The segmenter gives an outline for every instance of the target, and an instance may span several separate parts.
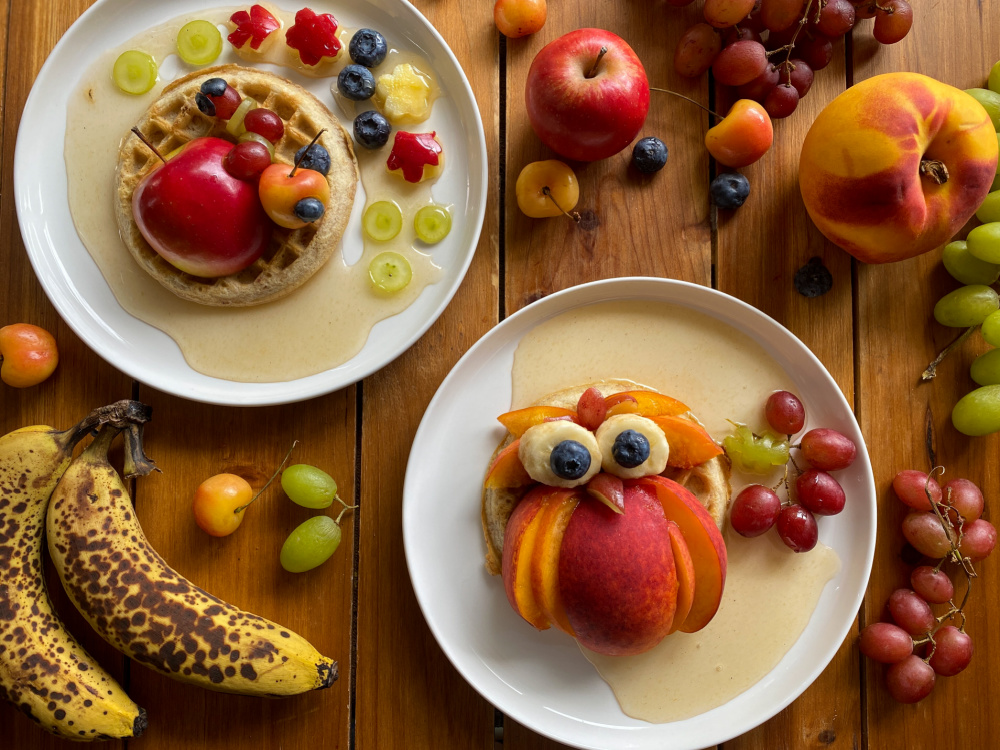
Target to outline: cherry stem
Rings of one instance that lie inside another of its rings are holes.
[[[141,132],[137,127],[132,127],[131,130],[160,160],[165,164],[167,161],[156,148]]]
[[[950,176],[949,172],[945,164],[941,161],[928,159],[924,159],[920,161],[919,170],[920,176],[927,177],[937,185],[941,185],[947,182]]]
[[[724,119],[724,117],[706,106],[691,98],[682,94],[666,89],[654,87],[649,87],[649,91],[655,91],[672,95],[678,97],[696,105],[707,112],[720,119]]]
[[[588,73],[584,76],[588,79],[592,78],[596,75],[598,67],[602,59],[608,51],[608,48],[606,46],[602,46],[592,67]]]
[[[307,156],[311,147],[315,144],[325,131],[325,128],[320,130],[308,145],[303,149],[301,154],[296,160],[291,171],[288,176],[289,178],[293,177],[303,159]]]
[[[552,194],[550,188],[547,186],[543,186],[542,192],[556,207],[559,211],[571,219],[575,222],[579,223],[581,220],[580,214],[575,211],[571,214],[561,207]]]
[[[787,44],[765,53],[768,58],[783,51],[787,51],[790,57],[791,52],[794,48],[797,38],[804,27],[808,22],[808,17],[814,0],[808,0],[795,32]]]
[[[943,361],[945,357],[965,340],[978,326],[971,326],[943,349],[921,374],[920,381],[925,382],[932,380],[936,377],[936,367]]]
[[[295,439],[292,444],[281,463],[264,486],[254,495],[252,499],[245,504],[234,509],[234,515],[243,511],[255,502],[279,474],[284,466],[287,462],[292,452],[298,443]]]

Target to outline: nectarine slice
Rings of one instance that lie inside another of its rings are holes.
[[[565,613],[558,587],[558,570],[560,550],[566,528],[572,515],[583,496],[578,489],[553,489],[543,501],[539,531],[535,541],[530,573],[534,597],[544,617],[558,628],[572,636],[574,632]]]
[[[668,466],[686,469],[692,468],[721,454],[723,449],[716,443],[705,429],[694,421],[677,416],[654,416],[648,417],[664,431],[669,447]]]
[[[509,603],[522,618],[540,630],[550,628],[550,623],[539,607],[534,595],[531,578],[534,546],[544,515],[543,494],[533,492],[528,494],[515,508],[510,517],[505,530],[502,563],[502,578]]]
[[[589,495],[603,503],[613,511],[620,514],[624,511],[624,487],[622,479],[611,474],[601,472],[590,479],[585,486]]]
[[[626,496],[630,487],[642,489],[654,494],[661,504],[666,517],[678,524],[687,544],[695,570],[695,584],[694,599],[688,616],[679,629],[683,632],[696,632],[708,624],[718,609],[725,583],[727,564],[727,553],[722,535],[711,516],[692,493],[672,480],[656,475],[626,482]]]
[[[696,582],[696,575],[694,565],[685,539],[677,523],[668,519],[668,529],[673,552],[678,584],[677,603],[673,623],[668,634],[679,630],[687,618],[693,605]]]
[[[689,407],[677,400],[665,395],[649,391],[626,391],[606,397],[605,402],[608,407],[606,417],[624,413],[638,413],[646,417],[659,416],[675,416],[689,411]]]
[[[576,413],[568,409],[552,406],[531,406],[502,414],[497,418],[515,438],[519,438],[531,427],[550,419],[558,418],[575,417]]]
[[[522,463],[518,454],[519,440],[515,440],[497,454],[485,477],[484,486],[488,489],[496,489],[524,487],[534,483]]]

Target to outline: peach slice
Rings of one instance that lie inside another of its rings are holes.
[[[624,511],[624,486],[621,478],[603,472],[596,475],[587,482],[586,489],[589,495],[603,503],[618,515]]]
[[[716,443],[705,429],[691,420],[676,416],[653,416],[649,418],[663,430],[670,448],[667,465],[672,467],[690,469],[721,454],[723,449]]]
[[[681,628],[690,613],[694,599],[696,580],[695,568],[685,539],[677,523],[668,519],[668,528],[676,569],[678,584],[677,603],[673,623],[668,634],[675,632]]]
[[[578,489],[552,489],[544,498],[538,535],[535,540],[530,570],[530,576],[534,597],[544,617],[553,625],[572,636],[574,632],[568,620],[559,594],[558,581],[559,556],[564,534],[573,513],[584,496]]]
[[[487,472],[484,482],[485,489],[496,489],[524,487],[534,483],[524,467],[518,455],[519,440],[515,440],[497,454],[497,455]]]
[[[509,603],[522,618],[538,629],[546,629],[551,626],[535,599],[531,576],[534,548],[544,515],[543,508],[544,493],[533,492],[528,494],[515,508],[510,517],[505,531],[502,562],[502,578]]]
[[[563,418],[574,418],[576,413],[568,409],[552,406],[531,406],[499,415],[498,420],[515,438],[519,438],[531,427],[552,419]]]
[[[606,397],[605,402],[608,407],[606,417],[624,413],[638,413],[644,416],[675,416],[689,411],[689,407],[679,401],[668,396],[649,391],[626,391]]]
[[[687,544],[695,570],[695,582],[694,599],[689,614],[679,629],[683,632],[696,632],[708,624],[718,609],[725,583],[727,564],[727,553],[723,538],[712,517],[691,492],[675,482],[662,476],[652,476],[626,482],[626,497],[630,488],[639,489],[652,493],[659,501],[667,518],[677,523]]]

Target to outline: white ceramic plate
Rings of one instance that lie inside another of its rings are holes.
[[[636,278],[594,282],[546,297],[511,316],[483,337],[455,366],[428,407],[415,438],[405,477],[403,515],[405,553],[416,595],[431,630],[455,667],[484,697],[509,716],[540,733],[572,746],[597,750],[639,749],[676,750],[708,747],[744,733],[779,712],[811,684],[831,660],[851,627],[867,584],[874,551],[876,519],[875,487],[863,438],[847,402],[826,369],[798,339],[760,311],[732,297],[698,285],[662,279]],[[851,501],[833,523],[820,523],[820,540],[837,551],[843,568],[827,586],[804,633],[775,669],[753,687],[722,706],[689,719],[667,724],[652,724],[626,717],[609,689],[571,639],[553,629],[539,632],[524,623],[508,604],[500,581],[484,571],[485,548],[480,519],[481,482],[487,463],[503,433],[495,418],[511,407],[511,367],[520,338],[540,323],[567,310],[600,302],[624,299],[655,300],[687,307],[717,319],[750,336],[787,371],[805,404],[811,424],[833,427],[847,434],[860,448],[853,466],[838,474]]]
[[[153,2],[98,0],[64,35],[39,73],[23,112],[16,145],[14,172],[17,215],[30,260],[51,302],[76,333],[103,358],[132,377],[164,391],[187,398],[218,404],[259,405],[298,401],[345,387],[386,365],[413,344],[440,315],[457,290],[473,257],[485,215],[487,184],[485,137],[477,104],[464,73],[443,39],[424,17],[406,0],[317,0],[309,5],[317,12],[332,12],[345,27],[369,26],[381,30],[394,46],[420,54],[430,62],[445,95],[435,103],[433,125],[448,146],[448,166],[433,189],[435,200],[453,206],[453,232],[434,249],[434,261],[443,268],[442,280],[428,287],[407,310],[375,325],[362,351],[341,366],[309,377],[277,383],[236,383],[206,376],[189,368],[176,344],[164,333],[132,317],[119,306],[99,270],[75,232],[69,208],[63,150],[67,119],[60,115],[79,76],[104,50],[116,47],[141,32],[187,12],[207,7],[204,0],[160,0]],[[318,79],[307,86],[334,110],[328,79]],[[357,251],[345,244],[345,257],[360,257],[360,234],[352,241],[350,227],[344,243],[357,242]],[[359,190],[351,227],[356,228],[364,198]],[[275,4],[291,11],[299,7],[280,0]]]

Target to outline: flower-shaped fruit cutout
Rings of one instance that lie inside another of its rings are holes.
[[[232,14],[229,21],[236,26],[227,37],[228,41],[240,50],[249,40],[249,45],[252,50],[258,51],[266,38],[274,31],[280,27],[280,22],[265,8],[258,4],[253,4],[249,11],[241,10]]]
[[[436,177],[443,169],[443,149],[436,137],[436,132],[424,133],[412,133],[404,131],[397,131],[391,151],[386,162],[386,168],[391,173],[400,174],[406,182],[417,183]]]
[[[295,22],[286,33],[286,42],[288,46],[298,51],[301,60],[305,65],[316,66],[324,57],[335,58],[339,53],[342,46],[336,35],[338,23],[332,14],[317,14],[309,8],[303,8],[296,13]]]

